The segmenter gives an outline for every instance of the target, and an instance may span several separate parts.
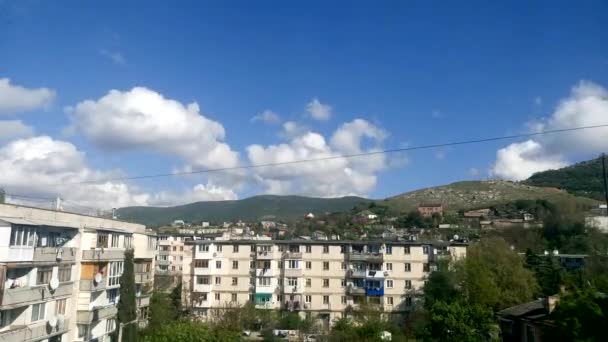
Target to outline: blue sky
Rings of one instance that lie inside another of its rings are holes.
[[[12,85],[30,89],[47,88],[55,92],[52,100],[38,107],[0,115],[0,120],[17,120],[33,129],[27,136],[5,138],[0,144],[49,135],[54,142],[67,142],[86,154],[82,163],[91,170],[132,175],[164,173],[191,166],[187,156],[151,143],[121,143],[111,149],[81,126],[94,115],[103,122],[105,113],[81,113],[76,129],[67,107],[74,107],[85,100],[98,101],[112,89],[127,93],[136,85],[185,105],[198,102],[201,115],[220,124],[226,133],[220,140],[238,155],[238,165],[251,163],[247,148],[255,143],[265,148],[257,160],[274,157],[268,145],[289,144],[298,137],[286,137],[282,125],[290,120],[304,132],[320,134],[328,144],[336,130],[355,119],[365,119],[367,129],[380,129],[384,134],[363,139],[359,149],[400,147],[502,135],[530,130],[530,122],[547,122],[545,128],[563,127],[579,121],[559,121],[560,102],[571,100],[584,104],[571,116],[582,117],[591,111],[594,122],[608,119],[602,100],[608,77],[608,5],[605,1],[573,2],[446,3],[387,1],[383,2],[323,1],[292,2],[266,1],[161,2],[83,1],[0,1],[0,79],[9,78]],[[413,153],[379,161],[380,165],[362,173],[376,178],[362,183],[311,188],[304,184],[326,176],[325,172],[292,176],[272,174],[242,175],[232,192],[240,198],[263,192],[296,193],[326,196],[355,193],[379,198],[422,187],[466,179],[497,177],[516,179],[523,175],[508,168],[536,171],[593,156],[604,148],[563,150],[557,142],[535,141],[539,146],[514,145],[500,161],[496,152],[512,143],[505,142]],[[238,181],[219,175],[211,181],[204,176],[140,181],[127,184],[142,193],[172,192],[176,195],[199,183],[227,190]],[[10,192],[42,194],[57,192],[70,198],[69,189],[49,189],[43,183],[28,187],[18,180],[0,180]],[[314,120],[306,110],[313,98],[332,108],[329,120]],[[272,124],[250,120],[267,109],[279,115],[280,121]],[[584,107],[588,98],[599,101],[598,107]],[[84,180],[88,177],[71,175],[57,180]],[[329,170],[343,176],[344,164]],[[89,199],[73,193],[74,199],[89,203]],[[344,151],[332,145],[331,153]],[[523,162],[523,167],[503,164]],[[361,165],[347,165],[355,171]],[[574,89],[582,89],[578,98]]]

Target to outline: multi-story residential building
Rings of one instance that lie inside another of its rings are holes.
[[[157,239],[156,234],[149,232],[142,234],[135,234],[134,239],[134,250],[136,294],[137,316],[141,327],[145,327],[149,313],[150,298],[153,291],[154,271],[154,266],[157,250]]]
[[[244,304],[251,300],[259,308],[295,311],[307,315],[315,315],[327,325],[361,303],[372,302],[381,305],[388,314],[403,314],[409,311],[416,298],[421,295],[421,290],[428,275],[436,266],[436,262],[441,258],[460,258],[466,256],[466,243],[447,244],[412,242],[328,241],[295,240],[289,241],[266,241],[244,240],[221,241],[195,240],[187,243],[194,245],[194,258],[192,262],[192,282],[191,286],[192,300],[187,302],[197,314],[203,317],[208,315],[210,309]]]
[[[168,290],[174,288],[178,283],[190,283],[190,269],[193,253],[193,246],[185,243],[186,240],[193,237],[181,234],[162,234],[158,236],[158,250],[156,258],[156,266],[155,270],[156,286],[160,289]]]
[[[0,204],[0,291],[0,341],[109,341],[108,335],[116,330],[116,304],[119,298],[120,278],[123,272],[125,250],[134,247],[134,240],[147,239],[144,226],[135,224],[83,215],[4,204]],[[153,260],[155,251],[152,247],[152,255],[139,251],[135,253],[139,260]]]

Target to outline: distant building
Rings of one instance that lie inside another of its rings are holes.
[[[547,319],[556,306],[559,300],[559,296],[551,296],[549,297],[540,299],[508,308],[498,312],[501,333],[503,342],[526,342],[533,341],[538,342],[542,341],[543,330],[547,328],[548,324]]]
[[[442,215],[443,213],[443,208],[442,204],[420,204],[418,207],[418,212],[424,217],[430,217],[434,214],[437,214]]]
[[[307,219],[314,219],[315,215],[314,214],[310,212],[311,213],[306,214],[305,217]]]
[[[464,218],[486,218],[490,217],[491,213],[491,209],[487,208],[482,209],[470,210],[463,213]]]

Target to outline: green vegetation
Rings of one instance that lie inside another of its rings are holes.
[[[539,187],[553,187],[562,189],[579,196],[583,196],[599,200],[604,200],[603,184],[602,179],[602,161],[600,157],[592,160],[582,162],[557,170],[550,170],[536,173],[524,182],[526,184]]]
[[[134,253],[133,249],[127,249],[125,252],[124,269],[120,279],[120,295],[119,302],[117,306],[118,310],[117,316],[119,325],[125,325],[122,329],[122,340],[136,342],[138,338],[136,321],[137,317],[137,313],[135,293],[134,257]]]
[[[327,212],[341,212],[348,211],[355,206],[361,203],[368,203],[372,200],[356,197],[328,198],[316,198],[297,196],[277,196],[265,195],[263,196],[256,196],[240,200],[230,201],[221,201],[199,202],[173,207],[127,207],[118,209],[118,216],[123,220],[131,221],[153,226],[165,225],[179,219],[189,222],[198,222],[205,221],[218,222],[242,220],[247,221],[256,221],[261,219],[265,216],[274,216],[276,220],[294,220],[310,212],[317,214]]]

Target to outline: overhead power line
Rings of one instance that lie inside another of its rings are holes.
[[[608,128],[608,123],[601,125],[593,125],[543,131],[484,138],[452,142],[432,144],[366,152],[335,156],[295,160],[294,161],[280,162],[261,164],[254,164],[231,167],[208,169],[195,170],[180,172],[154,174],[123,177],[119,177],[96,180],[55,184],[50,184],[46,186],[82,185],[83,184],[96,184],[114,181],[123,181],[188,175],[220,172],[278,166],[298,164],[311,162],[326,161],[340,159],[345,159],[383,154],[388,154],[402,152],[430,149],[445,147],[474,144],[505,140],[511,140],[521,138],[527,138],[537,136],[569,132],[601,128]]]

